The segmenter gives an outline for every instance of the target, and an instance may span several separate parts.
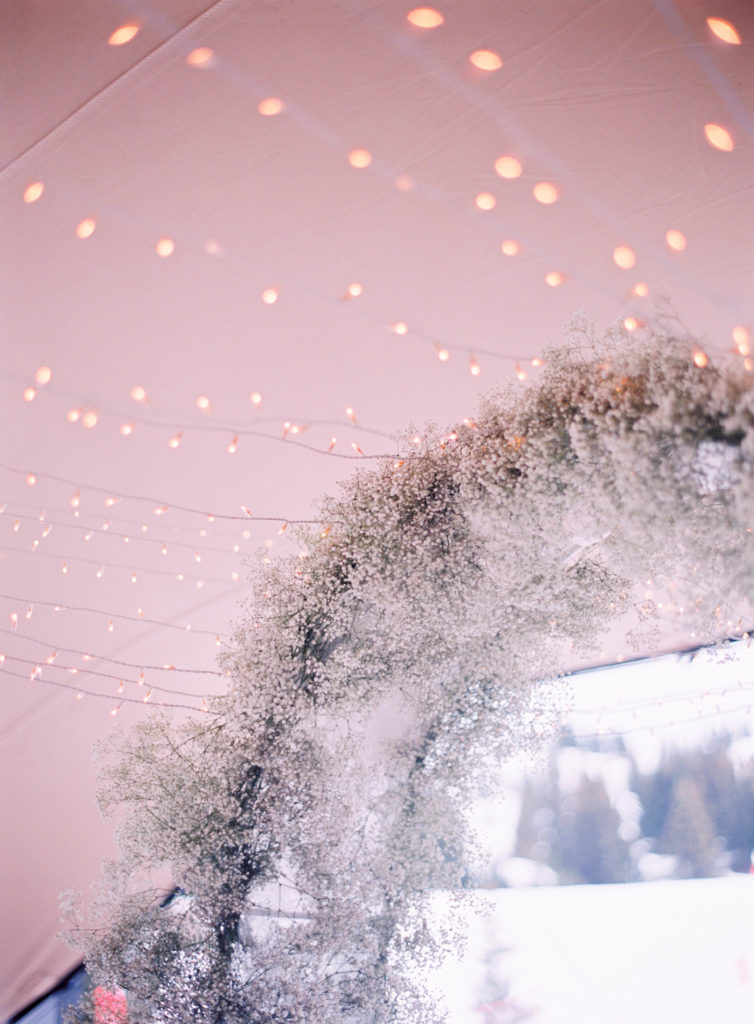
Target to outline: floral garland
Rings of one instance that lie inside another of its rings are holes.
[[[133,1021],[234,1023],[436,1021],[438,1011],[411,967],[432,961],[450,937],[429,933],[426,907],[433,891],[462,887],[465,809],[484,767],[529,740],[543,713],[542,680],[555,678],[619,616],[632,606],[640,615],[638,641],[660,610],[643,585],[684,608],[683,629],[698,642],[717,642],[743,627],[754,574],[754,389],[751,375],[732,360],[717,365],[695,356],[697,344],[654,330],[641,342],[616,330],[598,341],[586,324],[577,323],[566,346],[552,350],[538,383],[489,395],[476,418],[445,434],[431,430],[423,446],[351,478],[322,508],[326,529],[306,537],[308,558],[263,566],[252,579],[253,598],[221,660],[233,683],[202,720],[176,726],[156,716],[121,739],[103,775],[102,805],[130,809],[120,828],[121,861],[106,868],[98,906],[98,928],[74,930],[96,983],[126,990]],[[143,878],[168,868],[178,894],[165,905]],[[82,1003],[74,1019],[90,1020],[95,1012]]]

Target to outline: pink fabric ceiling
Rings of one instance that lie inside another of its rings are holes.
[[[366,459],[395,450],[395,431],[430,419],[445,426],[471,415],[481,392],[524,375],[578,309],[603,327],[623,318],[632,329],[664,294],[712,355],[738,345],[744,359],[753,321],[752,181],[754,10],[748,0],[500,2],[445,0],[438,28],[414,27],[406,17],[412,7],[390,0],[155,0],[147,2],[17,0],[2,7],[6,128],[0,141],[4,229],[2,593],[4,827],[2,1013],[12,1014],[55,982],[77,959],[58,939],[57,892],[95,877],[112,830],[96,813],[91,746],[97,738],[148,713],[143,697],[200,709],[202,695],[223,688],[213,657],[244,595],[245,560],[299,547],[287,522],[316,518],[316,499]],[[728,20],[742,41],[726,42],[711,32],[708,17]],[[503,65],[486,71],[469,60],[480,49],[498,56]],[[139,31],[121,46],[107,44],[114,30],[132,23]],[[605,640],[605,659],[624,653],[620,636]],[[534,188],[554,185],[555,203],[538,202]]]

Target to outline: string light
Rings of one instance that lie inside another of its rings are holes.
[[[671,229],[666,232],[666,241],[668,246],[671,250],[679,252],[684,250],[686,248],[687,242],[686,238],[682,232],[676,229]]]
[[[544,205],[552,205],[558,200],[558,192],[556,187],[550,182],[538,182],[533,188],[533,196],[538,202]]]
[[[168,237],[163,237],[156,243],[155,250],[158,256],[165,258],[171,257],[175,250],[175,244],[174,240]]]
[[[749,332],[746,327],[740,325],[733,328],[732,332],[732,336],[739,352],[743,356],[750,356],[750,339]]]
[[[397,321],[391,325],[391,329],[400,336],[404,336],[408,333],[408,328],[406,323],[402,321]]]
[[[638,297],[646,297],[649,293],[649,289],[648,285],[644,282],[637,282],[632,289],[632,294]]]
[[[444,16],[437,10],[430,8],[417,8],[406,14],[406,19],[413,25],[418,28],[425,29],[432,29],[438,27],[444,23]]]
[[[24,401],[29,402],[33,401],[36,396],[36,389],[31,386],[25,389],[23,393],[23,397]]]
[[[720,40],[732,45],[741,45],[741,40],[740,35],[732,23],[724,19],[709,16],[706,20],[709,28]]]
[[[259,102],[258,107],[258,112],[263,116],[270,117],[275,116],[282,112],[284,108],[284,102],[278,97],[267,97]]]
[[[40,385],[46,385],[52,379],[52,370],[47,366],[40,366],[35,373],[36,382]]]
[[[502,59],[496,52],[486,49],[481,49],[473,52],[469,58],[470,62],[477,68],[484,71],[494,71],[500,69],[503,63]]]
[[[274,287],[266,288],[262,293],[262,299],[263,303],[270,305],[274,304],[278,301],[279,295],[278,289]]]
[[[147,393],[144,387],[140,385],[136,385],[131,388],[130,395],[135,402],[142,404],[147,401]]]
[[[518,159],[512,156],[505,155],[500,157],[495,161],[494,168],[497,174],[502,178],[512,180],[518,178],[522,173],[522,165]]]
[[[129,22],[114,30],[108,39],[109,46],[122,46],[132,41],[139,32],[140,26],[138,22]]]
[[[479,376],[481,372],[481,368],[475,357],[471,354],[469,364],[469,371],[472,376]]]
[[[628,246],[622,245],[617,247],[613,251],[613,260],[617,266],[623,269],[630,269],[636,264],[636,257],[634,251]]]
[[[258,408],[261,406],[262,400],[262,395],[258,392],[252,392],[249,397],[251,404]]]
[[[369,167],[372,162],[372,155],[368,150],[361,148],[357,148],[348,153],[348,161],[351,166],[357,169],[363,169]]]
[[[561,272],[554,270],[546,272],[545,279],[548,286],[553,287],[558,287],[564,282],[565,278]]]
[[[98,421],[98,411],[89,409],[85,411],[81,417],[82,426],[87,429],[91,429],[97,425]]]
[[[490,192],[484,192],[478,194],[475,198],[475,204],[477,208],[483,211],[491,211],[496,206],[496,199]]]
[[[23,196],[24,202],[28,204],[32,204],[40,199],[44,191],[44,183],[36,181],[28,185],[25,190]]]
[[[192,67],[202,69],[211,67],[214,62],[214,51],[208,47],[200,47],[191,51],[186,57],[186,62]]]
[[[96,228],[96,223],[94,219],[90,218],[85,218],[84,220],[80,221],[76,228],[76,234],[79,239],[85,240],[92,236]]]
[[[734,141],[729,131],[719,124],[711,123],[707,123],[704,127],[704,133],[708,143],[714,148],[721,151],[728,152],[733,151],[734,147]]]
[[[57,612],[67,611],[103,615],[115,621],[120,620],[141,623],[146,623],[166,628],[184,631],[191,628],[162,620],[146,617],[142,609],[137,609],[139,615],[135,616],[105,610],[100,608],[55,603],[38,599],[35,599],[34,604],[38,606],[51,607]],[[22,603],[29,603],[27,599],[5,594],[0,594],[0,599]],[[193,632],[198,635],[216,635],[216,631],[212,631],[201,629],[194,629]],[[232,588],[228,593],[233,593],[236,588]],[[225,639],[230,635],[221,634]]]
[[[514,256],[518,254],[520,250],[520,245],[515,239],[506,239],[501,244],[502,253],[508,256]]]

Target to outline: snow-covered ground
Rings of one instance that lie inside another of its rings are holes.
[[[751,1024],[754,1020],[754,876],[732,875],[720,878],[616,885],[568,886],[496,890],[484,894],[492,913],[472,918],[469,949],[461,962],[449,960],[438,976],[438,985],[447,995],[452,1024],[487,1024],[510,1017],[480,1012],[478,994],[484,978],[484,949],[510,950],[497,959],[511,999],[532,1011],[535,1024]]]

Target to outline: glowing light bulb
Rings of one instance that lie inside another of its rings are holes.
[[[175,245],[174,240],[168,237],[164,237],[156,243],[155,250],[158,255],[163,258],[167,258],[171,256],[175,250]]]
[[[26,482],[28,486],[34,486],[37,481],[36,475],[32,473],[26,474]]]
[[[249,397],[250,403],[257,407],[258,407],[262,404],[262,395],[258,392],[252,392]]]
[[[52,379],[52,370],[47,366],[40,366],[35,373],[36,382],[40,385],[45,385]]]
[[[262,300],[265,304],[270,305],[276,303],[279,297],[279,293],[277,288],[271,287],[266,289],[262,293]]]
[[[189,66],[202,69],[211,67],[214,62],[214,51],[208,47],[200,47],[191,51],[186,57],[186,61]]]
[[[406,15],[406,19],[413,25],[418,28],[425,29],[432,29],[438,27],[444,23],[444,17],[437,9],[426,8],[417,8],[411,11]]]
[[[649,293],[649,289],[648,285],[644,282],[637,282],[631,290],[632,294],[638,297],[646,297]]]
[[[114,624],[112,619],[110,619],[107,628],[108,632],[113,632],[114,630]]]
[[[515,368],[517,380],[521,382],[525,381],[527,377],[526,371],[517,363]]]
[[[668,247],[674,251],[680,252],[686,248],[687,242],[686,238],[681,231],[675,229],[671,229],[666,232],[666,240]]]
[[[392,329],[397,335],[403,336],[407,334],[408,328],[406,322],[399,321],[392,324]]]
[[[108,39],[109,46],[120,46],[128,43],[135,38],[139,31],[140,25],[135,22],[129,22],[114,30]]]
[[[96,573],[96,578],[98,579],[102,579],[104,574],[104,565],[101,565],[98,569]]]
[[[707,123],[704,127],[705,136],[708,142],[712,147],[722,151],[729,152],[734,149],[734,141],[730,133],[723,126],[713,123]]]
[[[741,45],[741,39],[739,34],[735,27],[728,21],[724,19],[709,16],[706,20],[709,28],[720,40],[732,45]]]
[[[750,356],[750,339],[749,332],[746,327],[742,326],[733,327],[732,336],[740,354],[743,356]]]
[[[83,240],[92,236],[96,228],[96,223],[94,219],[90,218],[85,218],[76,226],[76,234],[78,238]]]
[[[361,296],[363,289],[362,285],[358,282],[354,282],[349,284],[347,289],[347,293],[349,297],[353,298]]]
[[[616,247],[613,251],[613,260],[617,266],[623,269],[630,269],[635,265],[636,259],[634,251],[628,246],[623,245]]]
[[[356,424],[356,419],[355,412],[353,408],[349,406],[345,408],[345,412],[348,418],[352,423]]]
[[[40,199],[44,191],[44,183],[36,181],[28,185],[23,194],[24,202],[28,204],[34,203]]]
[[[551,287],[559,287],[565,280],[564,276],[560,271],[548,271],[545,277],[546,283]]]
[[[490,193],[484,192],[478,194],[475,198],[475,204],[477,208],[483,211],[491,211],[496,206],[496,198]]]
[[[693,361],[696,366],[700,368],[706,367],[708,363],[708,356],[700,349],[695,347],[693,354]]]
[[[81,417],[82,426],[87,429],[91,429],[97,425],[98,421],[98,412],[95,410],[86,410]]]
[[[505,155],[498,158],[495,162],[494,167],[497,174],[502,178],[512,180],[518,178],[522,173],[522,164],[518,159],[512,156]]]
[[[535,199],[540,203],[544,205],[550,205],[555,203],[558,198],[558,193],[557,189],[552,183],[546,182],[539,182],[533,188],[533,194]]]
[[[363,452],[358,445],[354,441],[353,443],[352,441],[351,446],[359,455],[363,456],[364,454]]]
[[[336,437],[332,437],[329,445],[327,451],[330,452],[334,449],[337,439]]]
[[[137,385],[131,388],[130,395],[135,402],[144,403],[147,401],[147,393],[144,387],[140,385]]]
[[[472,64],[477,68],[484,71],[492,71],[497,70],[502,67],[503,62],[500,56],[496,52],[485,49],[480,49],[472,53],[469,58]]]
[[[135,430],[137,426],[133,423],[125,423],[120,426],[120,434],[123,436],[130,436]]]
[[[63,561],[61,568],[62,575],[63,573],[64,575],[68,573],[68,567],[67,562]]]
[[[640,325],[639,321],[636,317],[630,316],[626,316],[623,320],[623,326],[627,331],[632,332],[638,329]]]
[[[238,437],[236,435],[228,445],[226,449],[229,454],[235,454],[237,450],[238,441]]]
[[[24,389],[23,395],[24,401],[29,402],[33,401],[36,396],[36,389],[31,386]]]
[[[470,358],[469,371],[472,376],[479,376],[481,372],[481,368],[475,357],[472,355]]]
[[[441,362],[445,362],[449,361],[450,357],[450,353],[448,349],[443,347],[437,348],[436,346],[437,357]]]
[[[260,101],[258,105],[258,111],[261,115],[270,117],[279,114],[284,108],[284,102],[278,97],[267,97]]]
[[[508,256],[514,256],[518,254],[520,250],[520,245],[516,240],[510,239],[506,239],[501,244],[501,251]]]
[[[68,410],[67,417],[68,422],[73,423],[77,422],[81,417],[83,411],[81,408]]]
[[[211,407],[210,401],[208,397],[204,395],[200,395],[196,400],[196,404],[199,409],[203,411],[209,411]]]
[[[357,148],[348,153],[348,161],[351,166],[357,169],[363,169],[367,167],[371,164],[373,159],[371,154],[368,150],[361,148]]]
[[[177,449],[180,445],[182,440],[182,432],[180,432],[168,440],[168,447],[173,450]]]

